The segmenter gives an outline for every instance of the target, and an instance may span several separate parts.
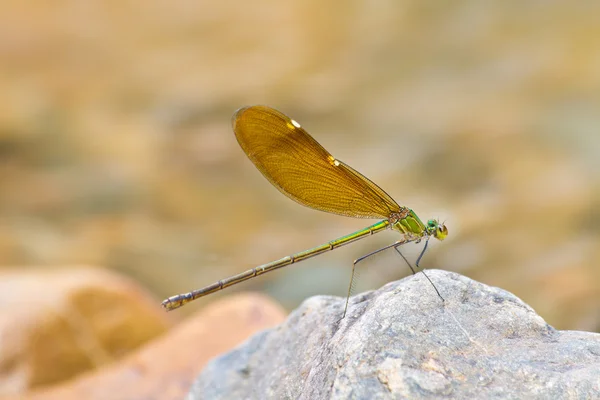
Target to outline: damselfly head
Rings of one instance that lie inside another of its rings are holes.
[[[448,230],[444,222],[440,223],[438,219],[430,219],[427,223],[427,228],[428,234],[433,236],[440,241],[445,239],[448,234]]]

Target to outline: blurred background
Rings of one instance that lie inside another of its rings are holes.
[[[123,274],[147,287],[159,299],[209,284],[217,280],[360,229],[376,221],[345,218],[304,208],[284,197],[264,179],[240,149],[231,130],[230,117],[239,106],[267,104],[294,118],[334,155],[372,179],[401,204],[411,207],[423,220],[434,217],[446,220],[450,235],[446,241],[433,243],[422,262],[423,267],[450,270],[516,293],[555,328],[600,331],[600,75],[600,3],[594,1],[564,2],[553,1],[503,2],[342,1],[164,2],[130,0],[123,2],[105,1],[3,2],[0,19],[0,263],[7,268],[49,270],[72,265],[93,265]],[[236,291],[258,290],[269,294],[290,310],[310,295],[346,295],[353,259],[398,239],[388,232],[234,287],[190,304],[177,313],[185,315]],[[372,289],[411,273],[399,257],[391,252],[371,258],[361,266],[357,291]],[[413,245],[405,250],[414,261],[421,248]],[[423,278],[423,296],[435,295]]]

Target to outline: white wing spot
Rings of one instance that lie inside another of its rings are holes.
[[[333,165],[335,166],[339,166],[340,164],[341,163],[337,160],[334,160]]]
[[[335,166],[339,166],[340,164],[341,163],[337,160],[331,155],[328,156],[328,161],[329,161],[331,165]]]
[[[293,126],[297,128],[301,128],[301,125],[296,121],[292,119],[291,118],[291,122]]]

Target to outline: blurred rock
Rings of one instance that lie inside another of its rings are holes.
[[[30,394],[26,399],[31,400],[77,399],[100,400],[143,400],[155,400],[181,399],[188,392],[193,380],[211,358],[235,346],[257,331],[271,327],[284,320],[285,314],[281,307],[265,296],[257,294],[240,294],[213,303],[167,334],[129,357],[121,363],[62,385]]]
[[[443,304],[421,274],[391,283],[376,291],[352,297],[347,318],[340,320],[344,305],[344,299],[321,296],[306,300],[280,327],[256,335],[244,345],[210,362],[194,385],[187,399],[334,399],[527,398],[533,399],[600,398],[600,335],[594,333],[556,330],[550,326],[527,305],[513,295],[503,290],[487,286],[457,274],[429,269],[428,274],[446,299]]]
[[[0,394],[11,394],[22,393],[32,388],[59,382],[86,371],[114,361],[166,330],[170,324],[169,319],[157,306],[158,301],[132,282],[106,270],[91,268],[78,267],[51,270],[33,269],[0,270]]]

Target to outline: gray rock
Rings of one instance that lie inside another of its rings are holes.
[[[469,399],[600,399],[600,334],[574,331],[558,331],[547,324],[535,311],[512,294],[498,288],[490,287],[454,273],[429,269],[428,274],[445,298],[443,303],[421,273],[386,285],[379,290],[352,296],[347,317],[340,320],[345,300],[337,297],[319,296],[308,299],[280,326],[257,334],[240,347],[211,361],[192,387],[187,399],[429,399],[434,398]]]

